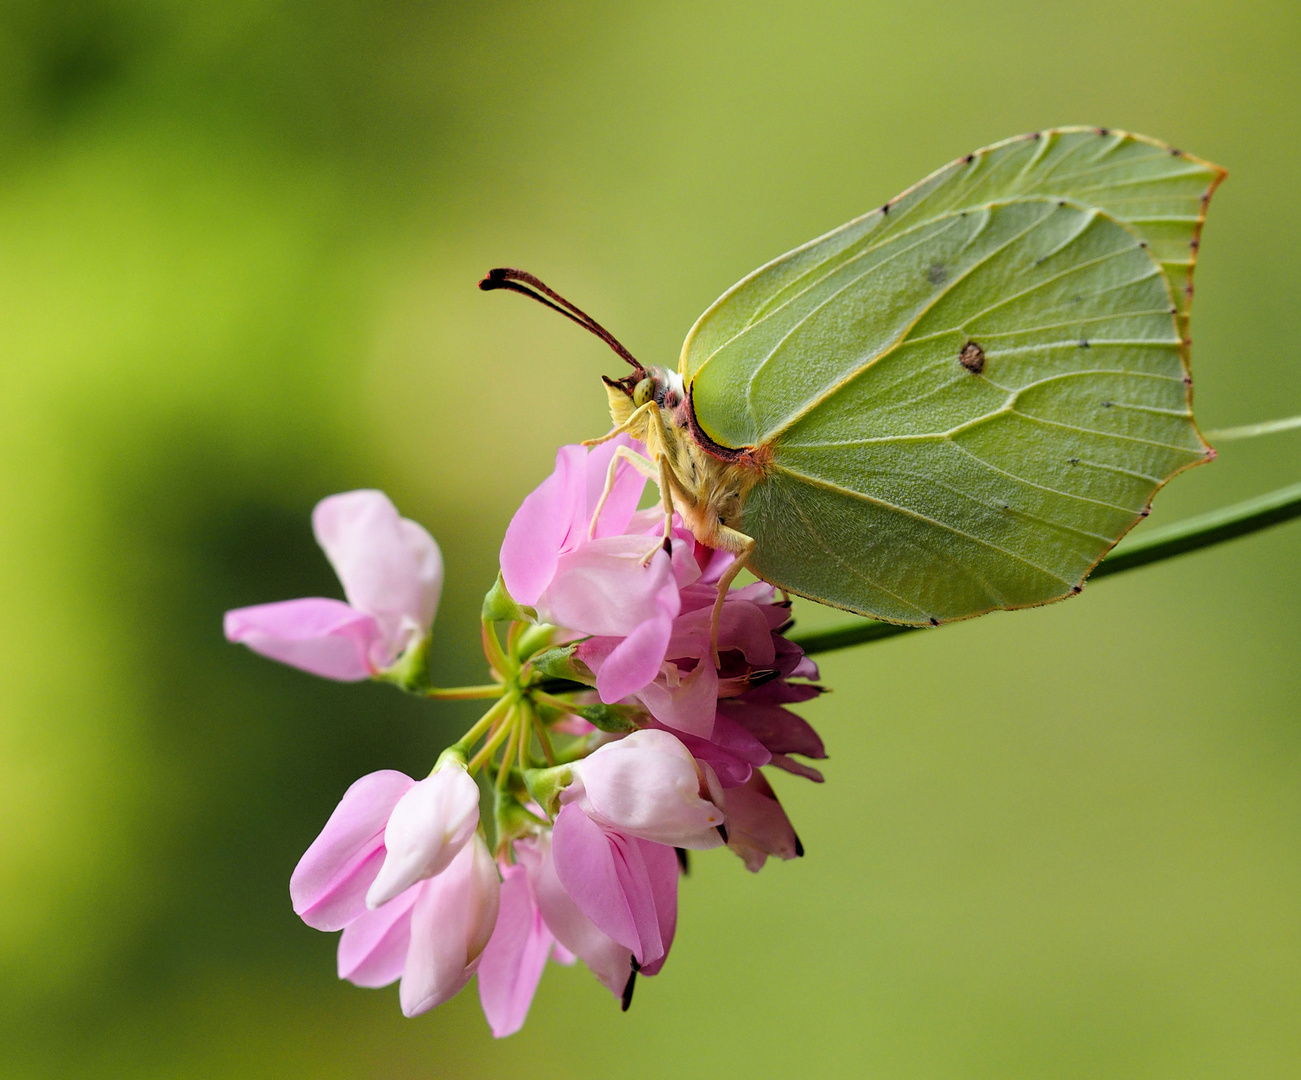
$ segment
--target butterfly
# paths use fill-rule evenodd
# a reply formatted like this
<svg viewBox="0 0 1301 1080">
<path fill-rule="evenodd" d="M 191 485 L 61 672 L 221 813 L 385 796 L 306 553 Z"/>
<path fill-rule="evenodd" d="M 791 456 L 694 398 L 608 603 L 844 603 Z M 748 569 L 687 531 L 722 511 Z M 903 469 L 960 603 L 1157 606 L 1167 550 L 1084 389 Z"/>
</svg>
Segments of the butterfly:
<svg viewBox="0 0 1301 1080">
<path fill-rule="evenodd" d="M 1192 418 L 1189 322 L 1193 271 L 1208 203 L 1226 170 L 1143 136 L 1100 128 L 1060 128 L 1009 139 L 955 160 L 882 206 L 760 267 L 713 302 L 688 333 L 676 370 L 640 364 L 603 326 L 531 275 L 504 267 L 490 272 L 479 287 L 522 292 L 566 315 L 606 341 L 634 370 L 623 379 L 604 378 L 614 427 L 646 444 L 644 457 L 621 447 L 618 455 L 659 482 L 666 512 L 675 510 L 700 542 L 736 554 L 718 599 L 742 567 L 785 591 L 890 623 L 936 625 L 997 610 L 1036 606 L 1077 594 L 1097 562 L 1149 511 L 1152 497 L 1173 475 L 1215 457 Z"/>
</svg>

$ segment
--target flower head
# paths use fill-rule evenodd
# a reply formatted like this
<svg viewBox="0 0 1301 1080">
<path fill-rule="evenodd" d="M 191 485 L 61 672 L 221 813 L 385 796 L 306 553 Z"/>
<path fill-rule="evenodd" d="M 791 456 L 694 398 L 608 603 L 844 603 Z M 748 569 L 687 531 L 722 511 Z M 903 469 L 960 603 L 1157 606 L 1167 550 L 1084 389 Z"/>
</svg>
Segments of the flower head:
<svg viewBox="0 0 1301 1080">
<path fill-rule="evenodd" d="M 623 436 L 595 448 L 561 447 L 553 473 L 527 498 L 512 521 L 501 550 L 501 580 L 486 599 L 481 630 L 493 684 L 444 690 L 429 685 L 426 646 L 443 574 L 437 545 L 378 492 L 353 492 L 322 501 L 313 517 L 315 532 L 344 585 L 347 601 L 307 599 L 228 612 L 227 637 L 305 669 L 343 680 L 376 676 L 423 696 L 496 700 L 423 781 L 392 771 L 372 773 L 353 784 L 292 874 L 294 910 L 312 927 L 341 931 L 338 974 L 362 987 L 398 982 L 402 1011 L 413 1016 L 451 998 L 477 974 L 482 1009 L 495 1036 L 509 1035 L 524 1024 L 546 962 L 582 962 L 628 1008 L 637 979 L 662 970 L 676 934 L 678 889 L 689 851 L 727 845 L 755 871 L 771 856 L 792 859 L 804 851 L 762 770 L 770 764 L 820 781 L 820 773 L 793 758 L 826 756 L 816 732 L 786 706 L 818 695 L 817 669 L 785 635 L 790 607 L 761 582 L 724 595 L 714 657 L 711 620 L 730 555 L 706 549 L 659 509 L 637 511 L 646 463 L 628 459 L 645 448 Z M 493 786 L 493 820 L 480 823 L 480 771 Z M 512 622 L 503 644 L 498 621 Z"/>
</svg>

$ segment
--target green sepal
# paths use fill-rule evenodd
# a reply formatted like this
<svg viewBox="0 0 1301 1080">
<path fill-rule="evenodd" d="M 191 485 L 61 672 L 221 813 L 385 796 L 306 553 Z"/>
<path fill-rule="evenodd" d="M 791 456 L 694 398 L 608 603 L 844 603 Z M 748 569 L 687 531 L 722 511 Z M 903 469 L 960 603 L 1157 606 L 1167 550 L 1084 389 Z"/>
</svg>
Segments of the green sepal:
<svg viewBox="0 0 1301 1080">
<path fill-rule="evenodd" d="M 482 618 L 486 621 L 524 621 L 536 623 L 538 618 L 535 608 L 520 606 L 510 595 L 499 572 L 493 586 L 485 596 L 482 608 Z"/>
<path fill-rule="evenodd" d="M 375 680 L 390 683 L 409 693 L 424 695 L 434 687 L 430 679 L 429 662 L 430 635 L 425 635 L 412 641 L 398 659 L 388 668 L 374 676 Z"/>
<path fill-rule="evenodd" d="M 575 652 L 579 643 L 573 642 L 565 645 L 551 648 L 539 653 L 531 659 L 531 666 L 534 671 L 550 679 L 558 679 L 578 683 L 593 688 L 596 683 L 595 676 L 587 666 L 575 658 Z"/>
<path fill-rule="evenodd" d="M 613 733 L 626 733 L 636 730 L 642 726 L 641 722 L 645 715 L 643 711 L 633 706 L 621 705 L 607 705 L 602 702 L 588 705 L 572 705 L 570 711 L 603 731 Z"/>
<path fill-rule="evenodd" d="M 558 813 L 560 793 L 573 782 L 573 773 L 571 765 L 566 764 L 544 769 L 529 769 L 524 772 L 524 781 L 528 792 L 553 821 Z"/>
<path fill-rule="evenodd" d="M 549 623 L 538 623 L 527 628 L 520 636 L 515 648 L 515 658 L 522 663 L 529 660 L 533 655 L 548 647 L 559 628 Z"/>
<path fill-rule="evenodd" d="M 497 787 L 494 791 L 494 821 L 496 828 L 498 846 L 504 841 L 538 831 L 538 827 L 547 824 L 544 820 L 539 818 L 525 807 L 513 794 Z"/>
<path fill-rule="evenodd" d="M 442 751 L 430 775 L 432 775 L 448 765 L 459 765 L 462 769 L 466 768 L 467 760 L 465 753 L 459 746 L 453 745 Z"/>
</svg>

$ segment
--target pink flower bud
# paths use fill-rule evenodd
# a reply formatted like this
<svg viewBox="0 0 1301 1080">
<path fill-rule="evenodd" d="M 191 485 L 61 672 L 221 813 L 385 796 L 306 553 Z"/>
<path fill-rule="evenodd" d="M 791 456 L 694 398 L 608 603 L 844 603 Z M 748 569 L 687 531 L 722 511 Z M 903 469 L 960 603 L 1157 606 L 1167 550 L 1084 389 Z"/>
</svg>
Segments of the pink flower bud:
<svg viewBox="0 0 1301 1080">
<path fill-rule="evenodd" d="M 413 785 L 394 805 L 384 832 L 384 845 L 387 850 L 383 865 L 366 895 L 366 905 L 372 909 L 380 907 L 417 882 L 437 875 L 446 869 L 474 834 L 479 818 L 479 790 L 463 765 L 453 762 L 444 766 L 428 778 Z"/>
<path fill-rule="evenodd" d="M 366 775 L 351 785 L 321 832 L 299 862 L 291 877 L 290 890 L 294 910 L 309 926 L 326 931 L 342 929 L 366 911 L 365 896 L 385 858 L 384 838 L 385 826 L 395 805 L 416 783 L 402 772 L 386 770 Z"/>
<path fill-rule="evenodd" d="M 704 773 L 683 743 L 665 730 L 645 729 L 599 748 L 589 757 L 573 765 L 574 782 L 561 795 L 561 803 L 574 803 L 598 825 L 652 842 L 677 847 L 703 849 L 718 846 L 722 841 L 716 828 L 724 823 L 724 813 L 709 794 L 712 778 Z M 721 802 L 721 790 L 714 796 Z"/>
</svg>

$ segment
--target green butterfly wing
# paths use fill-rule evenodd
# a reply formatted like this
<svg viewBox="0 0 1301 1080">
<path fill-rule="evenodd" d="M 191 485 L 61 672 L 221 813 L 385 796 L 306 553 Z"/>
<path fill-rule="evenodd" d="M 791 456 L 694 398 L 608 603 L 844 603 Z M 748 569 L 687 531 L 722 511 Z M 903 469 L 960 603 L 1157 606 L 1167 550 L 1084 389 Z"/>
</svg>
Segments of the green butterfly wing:
<svg viewBox="0 0 1301 1080">
<path fill-rule="evenodd" d="M 1206 205 L 1224 170 L 1142 137 L 1096 129 L 1062 129 L 1009 140 L 952 163 L 888 204 L 764 266 L 728 291 L 700 318 L 684 345 L 680 366 L 702 431 L 723 447 L 768 447 L 772 472 L 750 493 L 740 527 L 757 541 L 750 565 L 762 577 L 801 595 L 877 618 L 919 625 L 1048 602 L 1077 592 L 1091 568 L 1144 515 L 1155 492 L 1174 474 L 1213 455 L 1192 422 L 1187 331 L 1192 272 Z"/>
</svg>

